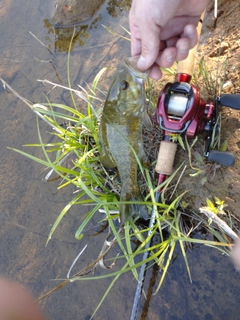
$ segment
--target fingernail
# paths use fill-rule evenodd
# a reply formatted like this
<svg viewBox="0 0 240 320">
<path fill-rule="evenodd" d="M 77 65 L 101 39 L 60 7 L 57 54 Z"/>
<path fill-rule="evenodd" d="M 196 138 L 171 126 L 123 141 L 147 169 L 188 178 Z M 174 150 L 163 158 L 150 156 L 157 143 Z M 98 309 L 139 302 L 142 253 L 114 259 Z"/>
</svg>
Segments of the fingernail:
<svg viewBox="0 0 240 320">
<path fill-rule="evenodd" d="M 184 30 L 184 31 L 183 35 L 189 38 L 193 38 L 194 37 L 196 32 L 195 27 L 193 29 L 193 26 L 186 26 Z"/>
<path fill-rule="evenodd" d="M 146 65 L 146 59 L 142 56 L 140 56 L 140 57 L 137 64 L 138 68 L 144 70 Z"/>
<path fill-rule="evenodd" d="M 189 52 L 189 46 L 185 46 L 187 47 L 182 47 L 179 51 L 181 54 L 185 54 Z"/>
<path fill-rule="evenodd" d="M 174 62 L 176 58 L 176 56 L 174 55 L 168 55 L 166 58 L 167 62 Z"/>
</svg>

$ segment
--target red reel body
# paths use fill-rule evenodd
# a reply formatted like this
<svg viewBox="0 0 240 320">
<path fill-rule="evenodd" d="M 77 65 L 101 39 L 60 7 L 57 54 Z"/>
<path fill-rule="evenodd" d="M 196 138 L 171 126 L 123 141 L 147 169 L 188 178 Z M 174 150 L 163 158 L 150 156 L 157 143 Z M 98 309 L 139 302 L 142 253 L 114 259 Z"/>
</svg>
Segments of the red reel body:
<svg viewBox="0 0 240 320">
<path fill-rule="evenodd" d="M 186 82 L 176 82 L 172 84 L 170 82 L 165 86 L 160 94 L 157 106 L 156 114 L 157 120 L 160 126 L 165 132 L 176 133 L 185 133 L 189 139 L 194 138 L 197 133 L 203 131 L 205 124 L 207 120 L 211 115 L 213 105 L 206 105 L 204 101 L 200 97 L 197 87 L 193 86 Z"/>
<path fill-rule="evenodd" d="M 216 98 L 214 105 L 211 101 L 208 105 L 201 99 L 198 88 L 194 86 L 190 85 L 191 76 L 184 74 L 177 74 L 174 83 L 167 83 L 161 92 L 158 101 L 156 112 L 157 121 L 164 132 L 165 136 L 164 140 L 171 142 L 171 134 L 175 133 L 180 134 L 185 134 L 188 139 L 193 139 L 196 135 L 204 130 L 207 132 L 207 143 L 205 149 L 204 156 L 210 161 L 219 163 L 225 166 L 231 166 L 234 164 L 235 158 L 230 152 L 224 152 L 210 149 L 214 133 L 218 128 L 218 106 L 223 105 L 235 109 L 240 110 L 240 95 L 235 94 L 235 95 L 224 94 Z M 159 167 L 165 167 L 163 165 L 168 163 L 168 155 L 164 155 L 163 150 L 158 159 L 166 159 L 161 161 Z M 157 172 L 163 172 L 160 168 Z"/>
</svg>

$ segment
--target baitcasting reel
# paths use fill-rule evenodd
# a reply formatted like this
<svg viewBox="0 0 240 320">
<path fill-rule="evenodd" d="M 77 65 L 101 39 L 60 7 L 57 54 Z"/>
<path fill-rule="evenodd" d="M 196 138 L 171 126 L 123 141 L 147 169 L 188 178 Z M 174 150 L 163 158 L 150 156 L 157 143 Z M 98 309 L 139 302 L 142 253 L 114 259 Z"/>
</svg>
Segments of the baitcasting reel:
<svg viewBox="0 0 240 320">
<path fill-rule="evenodd" d="M 187 75 L 181 74 L 179 81 L 172 83 L 168 83 L 161 92 L 158 102 L 156 113 L 157 120 L 160 126 L 165 132 L 165 140 L 168 144 L 165 143 L 164 147 L 169 146 L 170 148 L 176 148 L 171 145 L 166 137 L 173 133 L 178 133 L 185 134 L 189 139 L 193 139 L 197 134 L 202 132 L 205 130 L 207 134 L 207 141 L 204 156 L 210 161 L 218 163 L 227 166 L 231 166 L 235 163 L 235 158 L 233 154 L 229 152 L 224 152 L 210 149 L 214 134 L 218 128 L 217 120 L 218 118 L 218 109 L 219 105 L 228 107 L 234 109 L 240 110 L 240 94 L 223 94 L 216 98 L 214 104 L 211 102 L 207 104 L 200 98 L 199 90 L 194 86 L 190 85 L 187 80 Z"/>
</svg>

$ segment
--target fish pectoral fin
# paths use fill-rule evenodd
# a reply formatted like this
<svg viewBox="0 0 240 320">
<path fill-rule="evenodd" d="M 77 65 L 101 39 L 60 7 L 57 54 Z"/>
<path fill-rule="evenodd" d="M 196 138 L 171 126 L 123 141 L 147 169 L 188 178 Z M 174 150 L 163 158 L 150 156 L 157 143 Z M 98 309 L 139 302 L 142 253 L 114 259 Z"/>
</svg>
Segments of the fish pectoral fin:
<svg viewBox="0 0 240 320">
<path fill-rule="evenodd" d="M 134 203 L 130 205 L 132 210 L 131 210 L 133 213 L 133 215 L 139 215 L 141 219 L 147 220 L 149 217 L 148 211 L 146 205 L 142 204 L 136 204 Z M 135 199 L 132 201 L 136 201 Z"/>
<path fill-rule="evenodd" d="M 133 203 L 125 204 L 121 204 L 120 207 L 120 217 L 121 221 L 123 224 L 129 220 L 131 216 L 140 216 L 141 219 L 147 220 L 149 217 L 148 211 L 146 206 L 147 205 L 134 203 L 134 202 L 138 201 L 142 201 L 142 200 L 141 196 L 137 197 L 135 196 L 129 195 L 125 197 L 121 197 L 121 201 L 130 201 Z"/>
<path fill-rule="evenodd" d="M 151 129 L 153 126 L 152 120 L 151 119 L 146 109 L 145 109 L 143 113 L 143 124 L 147 129 Z"/>
<path fill-rule="evenodd" d="M 150 162 L 148 161 L 142 161 L 141 163 L 144 168 L 150 170 L 151 166 Z"/>
<path fill-rule="evenodd" d="M 151 167 L 150 162 L 149 162 L 143 147 L 142 146 L 140 153 L 139 158 L 143 167 L 147 169 L 151 169 L 149 168 Z"/>
</svg>

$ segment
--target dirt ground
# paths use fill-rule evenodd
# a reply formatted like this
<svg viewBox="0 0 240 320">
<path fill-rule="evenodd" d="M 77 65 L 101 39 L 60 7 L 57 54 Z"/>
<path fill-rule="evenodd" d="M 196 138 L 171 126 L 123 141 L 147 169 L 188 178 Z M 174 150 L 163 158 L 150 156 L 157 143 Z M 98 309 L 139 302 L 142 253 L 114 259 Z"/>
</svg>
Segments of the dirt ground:
<svg viewBox="0 0 240 320">
<path fill-rule="evenodd" d="M 224 201 L 227 206 L 227 210 L 238 219 L 240 215 L 240 119 L 239 121 L 240 111 L 231 109 L 226 107 L 221 107 L 222 126 L 221 131 L 221 142 L 227 141 L 227 150 L 233 153 L 236 158 L 234 166 L 230 167 L 225 167 L 206 162 L 202 163 L 197 161 L 196 152 L 203 156 L 204 148 L 204 140 L 200 137 L 192 152 L 192 159 L 194 166 L 203 170 L 202 174 L 192 178 L 188 175 L 194 172 L 189 165 L 179 186 L 179 192 L 189 190 L 184 200 L 196 209 L 206 204 L 206 198 L 213 200 L 215 196 Z M 196 73 L 198 73 L 198 61 L 204 57 L 208 72 L 211 75 L 214 86 L 217 87 L 218 94 L 223 93 L 240 93 L 240 22 L 239 18 L 240 10 L 240 2 L 235 0 L 218 0 L 218 15 L 216 20 L 213 16 L 214 1 L 211 1 L 206 12 L 196 64 Z M 215 98 L 213 92 L 204 89 L 203 79 L 200 77 L 197 83 L 202 98 L 207 102 Z M 184 160 L 189 164 L 186 152 L 179 147 L 175 164 L 176 166 Z M 224 85 L 221 92 L 221 84 Z M 240 110 L 240 105 L 237 106 Z M 173 82 L 173 79 L 169 81 Z"/>
</svg>

